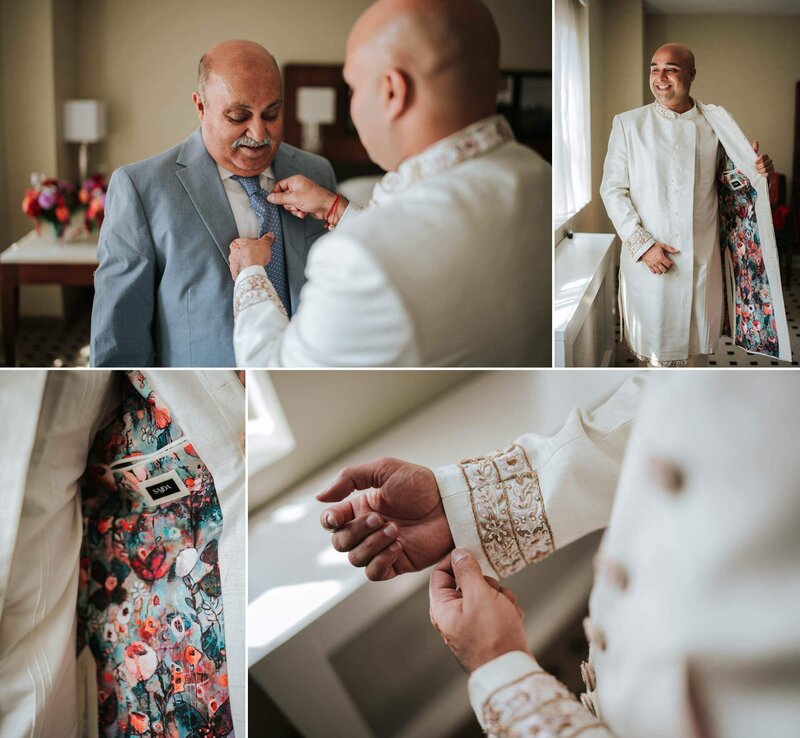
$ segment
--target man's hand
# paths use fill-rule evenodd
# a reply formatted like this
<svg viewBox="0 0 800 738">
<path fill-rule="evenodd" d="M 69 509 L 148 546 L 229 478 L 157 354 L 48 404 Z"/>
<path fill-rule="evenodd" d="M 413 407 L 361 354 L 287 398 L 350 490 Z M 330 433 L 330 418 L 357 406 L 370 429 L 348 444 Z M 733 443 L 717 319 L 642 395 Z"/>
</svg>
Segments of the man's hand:
<svg viewBox="0 0 800 738">
<path fill-rule="evenodd" d="M 672 267 L 674 262 L 667 256 L 667 253 L 681 253 L 678 249 L 661 242 L 657 242 L 647 250 L 641 258 L 653 274 L 664 274 Z"/>
<path fill-rule="evenodd" d="M 273 232 L 268 232 L 259 239 L 239 238 L 230 243 L 229 265 L 232 276 L 235 281 L 242 269 L 255 265 L 266 266 L 271 258 L 271 249 L 275 238 Z"/>
<path fill-rule="evenodd" d="M 434 474 L 429 468 L 392 458 L 383 458 L 364 464 L 343 469 L 328 487 L 316 496 L 322 502 L 341 501 L 321 513 L 322 527 L 333 531 L 332 544 L 336 550 L 349 552 L 349 561 L 356 567 L 366 567 L 366 576 L 372 581 L 384 581 L 403 573 L 419 571 L 439 561 L 454 545 Z M 369 490 L 363 494 L 350 494 L 357 490 Z"/>
<path fill-rule="evenodd" d="M 499 585 L 494 579 L 484 576 L 476 559 L 466 549 L 457 549 L 433 570 L 429 587 L 431 621 L 464 670 L 469 673 L 499 656 L 512 651 L 528 652 L 528 644 L 523 622 L 524 615 L 512 591 Z"/>
<path fill-rule="evenodd" d="M 302 175 L 294 175 L 276 183 L 271 194 L 267 198 L 269 202 L 283 207 L 297 217 L 304 218 L 309 215 L 318 220 L 323 220 L 333 205 L 337 195 Z M 349 203 L 346 199 L 340 198 L 336 214 L 332 214 L 332 219 L 338 221 Z"/>
<path fill-rule="evenodd" d="M 755 164 L 757 172 L 764 176 L 768 176 L 774 172 L 774 165 L 769 155 L 763 154 L 756 159 Z M 755 153 L 758 154 L 759 150 L 759 140 L 753 140 L 752 147 Z"/>
</svg>

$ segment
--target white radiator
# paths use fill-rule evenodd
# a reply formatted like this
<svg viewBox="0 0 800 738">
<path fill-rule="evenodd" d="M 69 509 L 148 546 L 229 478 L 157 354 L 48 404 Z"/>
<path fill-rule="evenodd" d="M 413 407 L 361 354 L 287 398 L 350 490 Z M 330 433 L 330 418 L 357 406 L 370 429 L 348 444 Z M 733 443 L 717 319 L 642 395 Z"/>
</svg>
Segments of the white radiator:
<svg viewBox="0 0 800 738">
<path fill-rule="evenodd" d="M 565 238 L 556 246 L 553 319 L 554 331 L 554 358 L 556 367 L 607 367 L 613 364 L 615 345 L 616 292 L 614 283 L 613 248 L 617 236 L 610 234 L 576 233 L 572 238 Z"/>
</svg>

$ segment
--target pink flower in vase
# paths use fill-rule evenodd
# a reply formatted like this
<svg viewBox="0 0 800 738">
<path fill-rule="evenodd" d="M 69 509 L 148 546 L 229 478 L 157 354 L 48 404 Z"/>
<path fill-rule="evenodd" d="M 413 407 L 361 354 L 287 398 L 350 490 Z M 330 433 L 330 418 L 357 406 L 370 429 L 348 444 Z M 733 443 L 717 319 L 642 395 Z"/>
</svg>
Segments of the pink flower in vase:
<svg viewBox="0 0 800 738">
<path fill-rule="evenodd" d="M 56 201 L 56 196 L 54 192 L 48 189 L 46 189 L 39 194 L 38 201 L 39 204 L 42 209 L 47 210 L 51 209 L 55 205 Z"/>
</svg>

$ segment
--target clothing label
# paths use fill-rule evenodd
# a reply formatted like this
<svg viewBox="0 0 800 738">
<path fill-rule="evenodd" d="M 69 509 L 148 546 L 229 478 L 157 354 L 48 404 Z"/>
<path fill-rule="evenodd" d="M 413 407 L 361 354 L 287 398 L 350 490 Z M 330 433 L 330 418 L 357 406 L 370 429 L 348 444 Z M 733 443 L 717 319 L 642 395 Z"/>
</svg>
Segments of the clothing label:
<svg viewBox="0 0 800 738">
<path fill-rule="evenodd" d="M 138 488 L 147 501 L 150 506 L 156 506 L 166 504 L 182 498 L 189 495 L 190 491 L 184 484 L 175 470 L 166 473 L 146 480 L 138 484 Z"/>
</svg>

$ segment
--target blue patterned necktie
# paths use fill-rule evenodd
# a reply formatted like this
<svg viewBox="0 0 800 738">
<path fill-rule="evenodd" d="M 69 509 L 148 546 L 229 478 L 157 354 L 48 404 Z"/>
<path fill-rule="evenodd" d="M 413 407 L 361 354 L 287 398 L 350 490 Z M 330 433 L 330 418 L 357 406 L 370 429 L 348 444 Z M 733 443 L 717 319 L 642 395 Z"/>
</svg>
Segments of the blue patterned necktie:
<svg viewBox="0 0 800 738">
<path fill-rule="evenodd" d="M 267 192 L 260 188 L 259 176 L 247 177 L 234 175 L 230 178 L 241 184 L 249 198 L 250 205 L 257 215 L 259 220 L 259 239 L 266 233 L 271 232 L 275 235 L 270 261 L 266 266 L 266 272 L 269 279 L 286 309 L 288 315 L 291 316 L 290 296 L 285 262 L 284 243 L 279 207 L 267 201 Z"/>
</svg>

